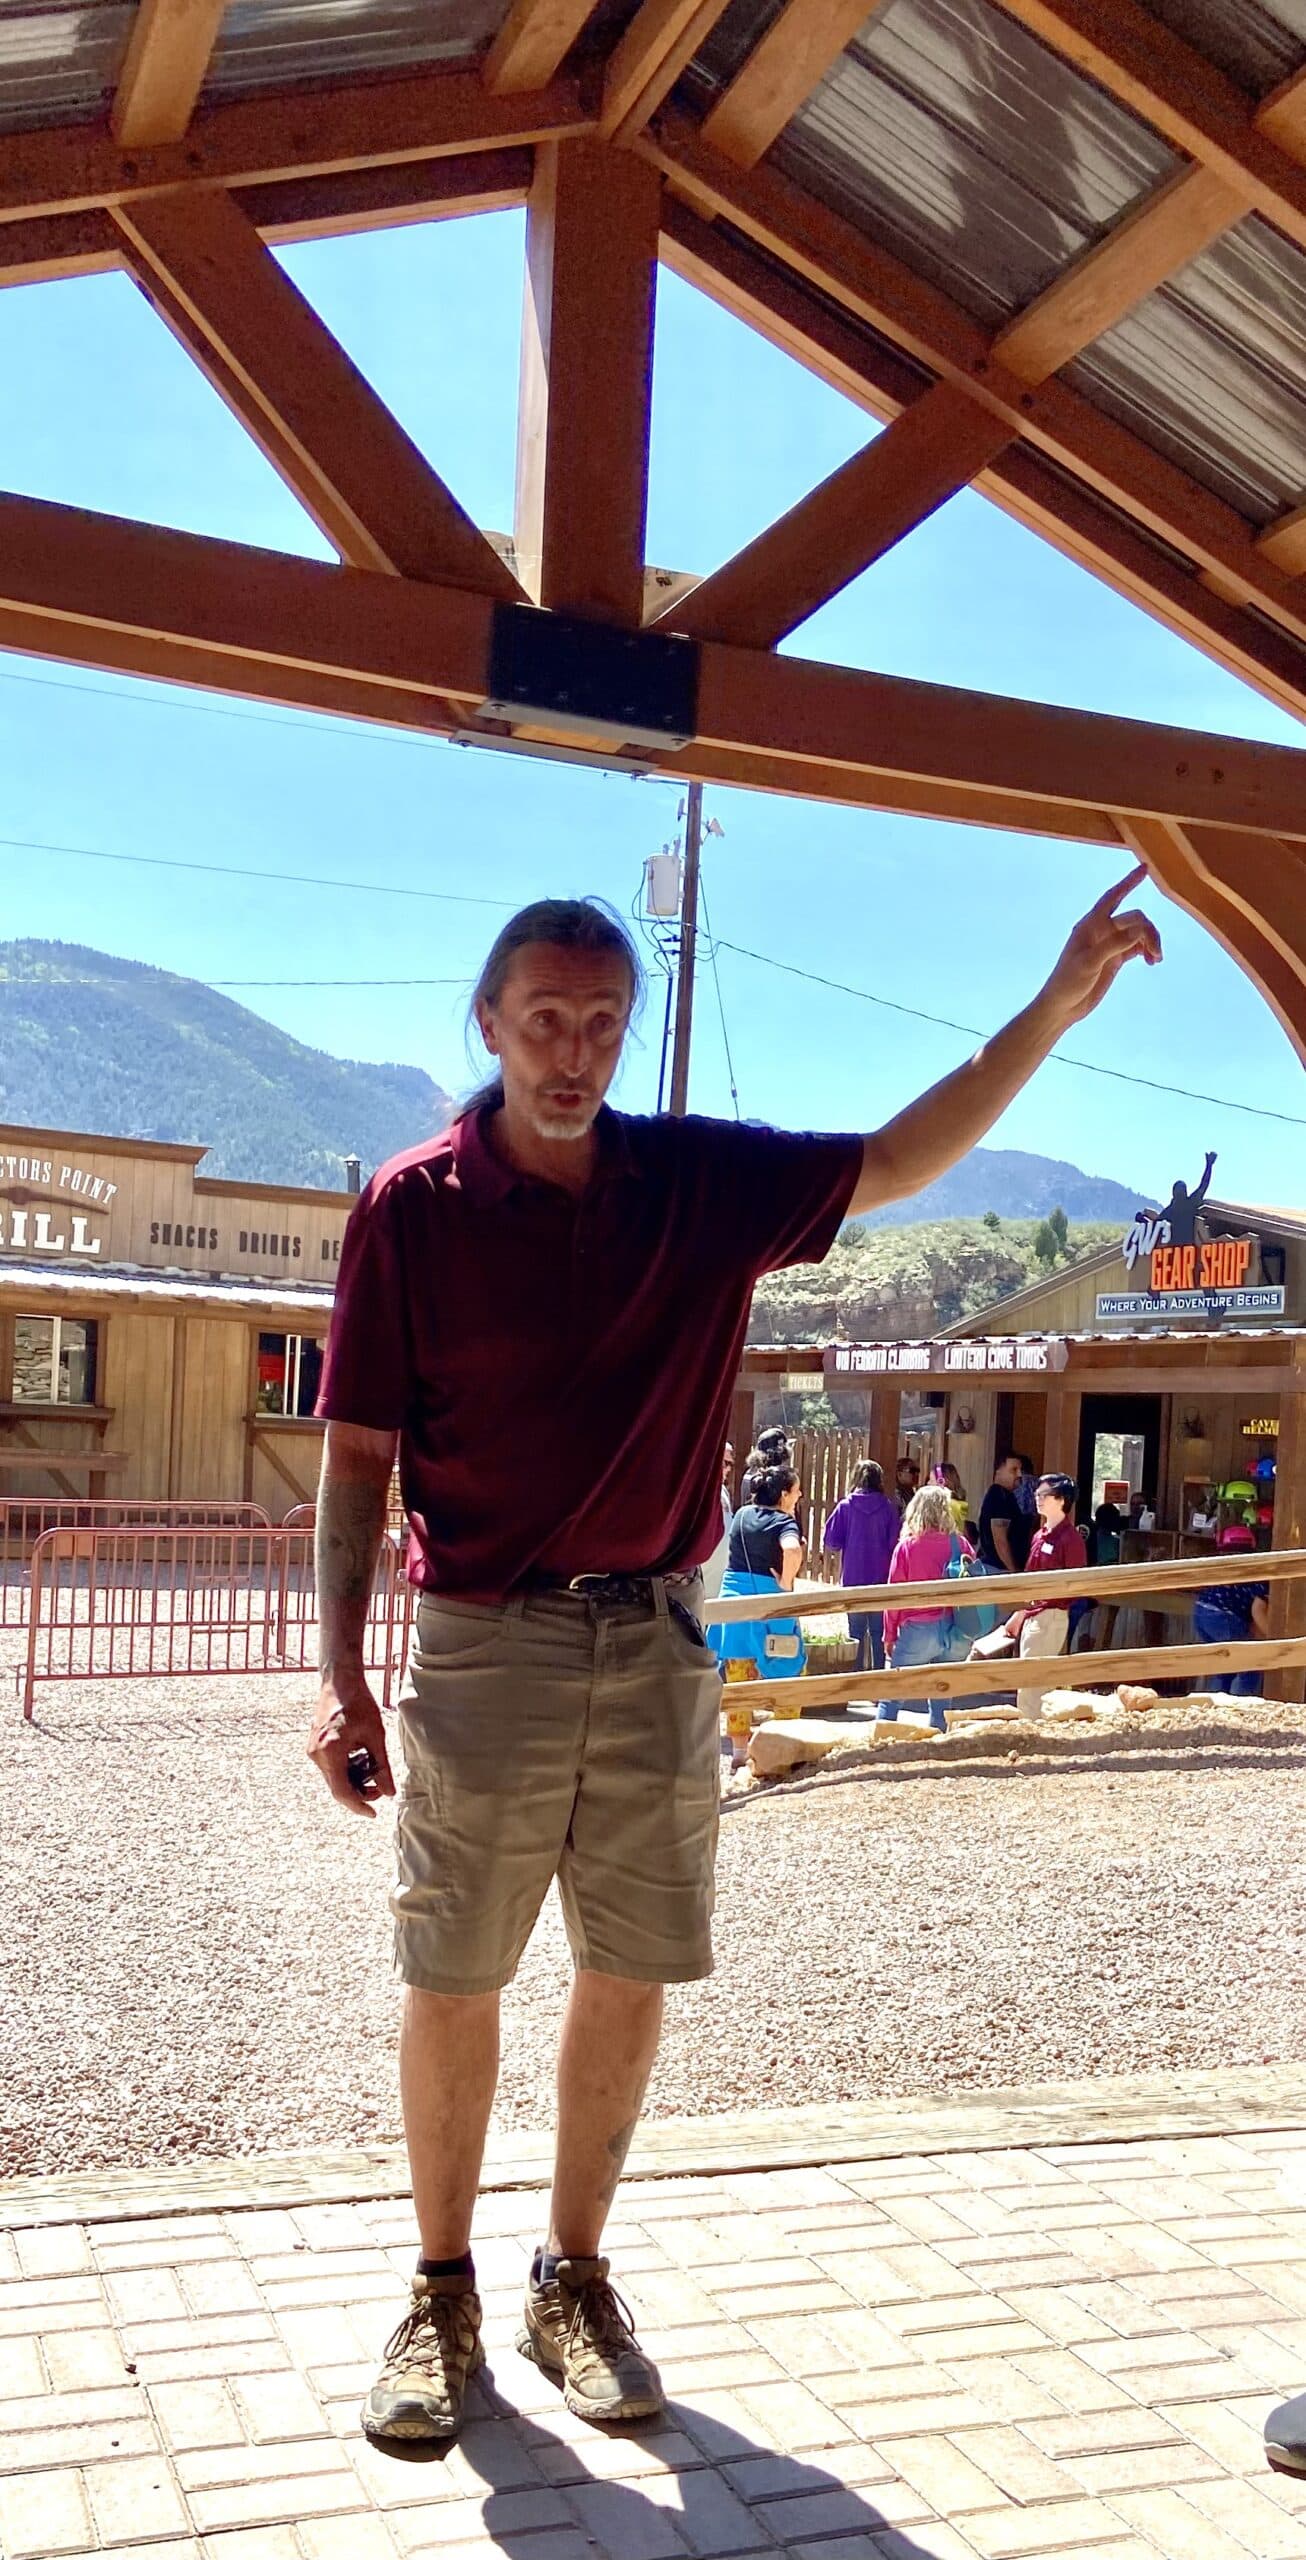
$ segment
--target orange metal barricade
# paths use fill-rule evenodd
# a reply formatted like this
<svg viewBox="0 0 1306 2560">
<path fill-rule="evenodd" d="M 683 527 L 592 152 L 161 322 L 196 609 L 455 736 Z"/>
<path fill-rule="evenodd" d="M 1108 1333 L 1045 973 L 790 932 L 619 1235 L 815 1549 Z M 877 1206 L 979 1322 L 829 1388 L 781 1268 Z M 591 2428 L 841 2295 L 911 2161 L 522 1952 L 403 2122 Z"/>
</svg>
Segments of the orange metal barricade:
<svg viewBox="0 0 1306 2560">
<path fill-rule="evenodd" d="M 0 1627 L 26 1624 L 32 1554 L 38 1538 L 55 1529 L 83 1534 L 103 1528 L 134 1530 L 158 1527 L 174 1531 L 240 1531 L 271 1528 L 270 1516 L 264 1506 L 247 1501 L 122 1499 L 109 1497 L 91 1499 L 2 1496 L 0 1500 Z"/>
<path fill-rule="evenodd" d="M 26 1718 L 31 1718 L 37 1686 L 52 1682 L 300 1673 L 317 1669 L 317 1607 L 311 1530 L 257 1526 L 177 1530 L 156 1525 L 144 1528 L 51 1529 L 33 1547 L 27 1657 L 17 1675 Z M 380 1677 L 382 1705 L 388 1705 L 406 1660 L 416 1595 L 407 1581 L 398 1544 L 387 1537 L 379 1555 L 364 1640 L 364 1665 Z"/>
</svg>

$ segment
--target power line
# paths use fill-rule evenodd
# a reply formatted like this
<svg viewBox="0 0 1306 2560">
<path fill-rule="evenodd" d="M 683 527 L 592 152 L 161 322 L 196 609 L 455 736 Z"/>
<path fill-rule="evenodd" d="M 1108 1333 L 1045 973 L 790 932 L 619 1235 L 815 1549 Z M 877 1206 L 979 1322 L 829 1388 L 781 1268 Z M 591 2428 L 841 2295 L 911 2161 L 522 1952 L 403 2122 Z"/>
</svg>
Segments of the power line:
<svg viewBox="0 0 1306 2560">
<path fill-rule="evenodd" d="M 319 739 L 325 729 L 342 736 L 357 735 L 369 742 L 389 743 L 392 739 L 409 746 L 448 748 L 453 742 L 442 733 L 397 728 L 361 713 L 354 718 L 323 712 L 310 718 L 290 718 L 208 701 L 194 689 L 182 685 L 165 694 L 144 691 L 142 679 L 123 679 L 130 689 L 120 693 L 105 686 L 29 675 L 0 669 L 0 683 L 70 693 L 111 703 L 116 709 L 123 705 L 241 721 L 249 725 L 292 730 Z"/>
<path fill-rule="evenodd" d="M 994 1035 L 948 1017 L 943 1017 L 823 976 L 728 941 L 721 941 L 717 947 L 826 989 L 842 993 L 909 1018 L 962 1033 L 966 1037 L 986 1041 Z M 1180 1098 L 1296 1126 L 1306 1126 L 1306 1118 L 1237 1100 L 1180 1087 L 1066 1055 L 1055 1050 L 1050 1053 L 1050 1062 Z"/>
<path fill-rule="evenodd" d="M 91 859 L 245 880 L 256 884 L 266 881 L 347 891 L 356 894 L 415 899 L 512 912 L 515 902 L 374 881 L 364 883 L 330 877 L 191 861 L 168 857 L 148 857 L 132 853 L 0 837 L 0 849 L 42 852 L 64 858 Z"/>
<path fill-rule="evenodd" d="M 714 982 L 731 1097 L 737 1122 L 741 1117 L 740 1104 L 727 1025 L 724 1002 L 717 959 L 717 945 L 712 935 L 705 880 L 701 878 L 700 884 L 707 944 Z"/>
</svg>

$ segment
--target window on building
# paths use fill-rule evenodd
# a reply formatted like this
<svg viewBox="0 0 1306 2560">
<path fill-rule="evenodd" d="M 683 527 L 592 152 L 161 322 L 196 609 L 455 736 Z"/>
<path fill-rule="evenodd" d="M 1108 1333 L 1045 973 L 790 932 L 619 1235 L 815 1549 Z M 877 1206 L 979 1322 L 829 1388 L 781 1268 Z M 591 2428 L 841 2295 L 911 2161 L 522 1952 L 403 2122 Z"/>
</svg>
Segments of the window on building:
<svg viewBox="0 0 1306 2560">
<path fill-rule="evenodd" d="M 19 1314 L 14 1320 L 13 1400 L 19 1402 L 94 1405 L 96 1398 L 97 1326 L 93 1320 Z"/>
<path fill-rule="evenodd" d="M 313 1413 L 321 1377 L 323 1346 L 317 1339 L 276 1333 L 259 1333 L 257 1411 L 265 1415 L 308 1417 Z"/>
</svg>

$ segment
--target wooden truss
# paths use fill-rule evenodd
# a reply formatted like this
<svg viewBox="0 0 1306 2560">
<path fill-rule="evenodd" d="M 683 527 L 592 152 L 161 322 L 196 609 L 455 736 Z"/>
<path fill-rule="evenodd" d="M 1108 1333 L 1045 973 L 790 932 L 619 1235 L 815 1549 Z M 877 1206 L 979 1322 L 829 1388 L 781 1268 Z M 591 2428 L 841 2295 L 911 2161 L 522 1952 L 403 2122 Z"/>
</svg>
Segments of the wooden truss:
<svg viewBox="0 0 1306 2560">
<path fill-rule="evenodd" d="M 771 146 L 867 19 L 866 0 L 787 0 L 704 119 L 695 122 L 671 92 L 723 12 L 724 0 L 643 0 L 604 53 L 591 0 L 515 0 L 479 67 L 199 105 L 223 0 L 141 0 L 106 121 L 0 137 L 0 283 L 126 268 L 328 538 L 341 565 L 328 567 L 13 497 L 0 497 L 0 646 L 356 716 L 512 743 L 508 722 L 486 715 L 495 607 L 516 600 L 628 634 L 653 627 L 699 644 L 696 733 L 686 747 L 595 754 L 703 779 L 1134 849 L 1166 893 L 1202 920 L 1248 972 L 1306 1058 L 1306 762 L 1301 753 L 979 696 L 778 656 L 777 642 L 969 484 L 1298 716 L 1306 716 L 1306 502 L 1261 531 L 1066 380 L 1066 366 L 1203 249 L 1252 212 L 1306 248 L 1306 74 L 1257 107 L 1135 0 L 1002 0 L 1011 14 L 1164 137 L 1183 165 L 994 336 L 936 286 L 767 162 Z M 272 257 L 270 243 L 513 205 L 528 208 L 516 518 L 510 540 L 481 532 Z M 659 258 L 851 397 L 880 424 L 862 450 L 742 551 L 697 584 L 648 571 L 645 538 L 655 287 Z"/>
</svg>

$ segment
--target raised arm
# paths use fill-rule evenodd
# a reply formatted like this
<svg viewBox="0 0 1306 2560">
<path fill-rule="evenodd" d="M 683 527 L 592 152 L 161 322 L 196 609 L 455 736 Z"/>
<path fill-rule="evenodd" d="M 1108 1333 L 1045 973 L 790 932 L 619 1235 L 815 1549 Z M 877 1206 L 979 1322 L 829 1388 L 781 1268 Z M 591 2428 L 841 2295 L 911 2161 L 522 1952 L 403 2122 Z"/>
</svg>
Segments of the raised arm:
<svg viewBox="0 0 1306 2560">
<path fill-rule="evenodd" d="M 1122 967 L 1136 955 L 1153 964 L 1161 959 L 1160 939 L 1152 922 L 1136 909 L 1119 913 L 1120 901 L 1146 876 L 1141 865 L 1098 900 L 1073 931 L 1047 983 L 1031 1003 L 964 1064 L 864 1141 L 862 1169 L 849 1209 L 855 1215 L 917 1192 L 977 1145 L 1068 1029 L 1099 1005 Z"/>
<path fill-rule="evenodd" d="M 364 1666 L 363 1643 L 375 1569 L 385 1528 L 387 1497 L 398 1435 L 339 1422 L 327 1423 L 316 1513 L 316 1572 L 320 1626 L 320 1693 L 308 1753 L 338 1802 L 373 1819 L 375 1798 L 395 1793 L 380 1711 L 369 1687 Z M 373 1768 L 363 1791 L 351 1786 L 347 1767 L 351 1752 L 369 1752 Z"/>
</svg>

